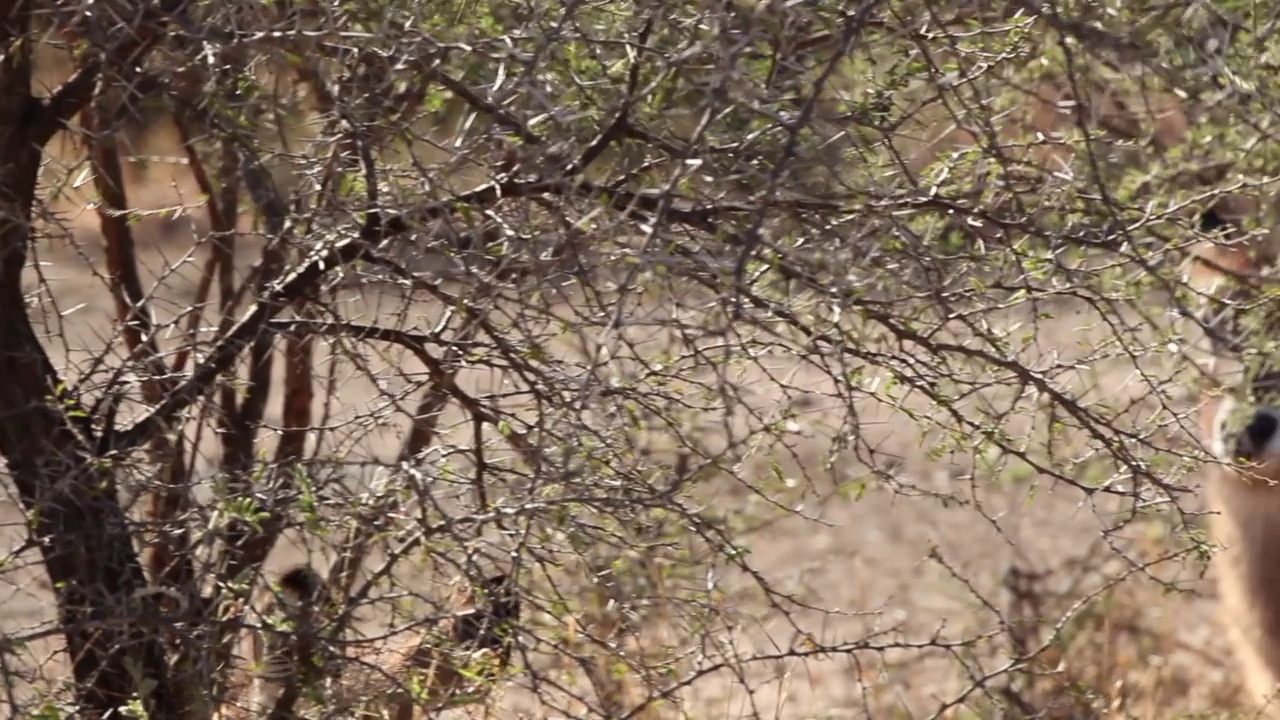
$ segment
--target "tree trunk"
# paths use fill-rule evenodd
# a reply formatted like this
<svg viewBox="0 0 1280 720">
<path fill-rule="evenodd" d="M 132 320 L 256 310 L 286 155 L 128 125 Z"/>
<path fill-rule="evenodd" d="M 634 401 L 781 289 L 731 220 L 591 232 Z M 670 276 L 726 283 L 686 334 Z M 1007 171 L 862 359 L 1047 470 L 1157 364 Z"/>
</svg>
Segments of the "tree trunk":
<svg viewBox="0 0 1280 720">
<path fill-rule="evenodd" d="M 146 583 L 129 533 L 126 515 L 118 503 L 112 469 L 99 461 L 71 423 L 67 395 L 27 316 L 22 284 L 41 150 L 37 141 L 44 118 L 42 102 L 30 96 L 29 2 L 0 2 L 0 47 L 7 48 L 0 60 L 0 156 L 0 452 L 5 458 L 56 593 L 59 613 L 76 682 L 80 717 L 98 717 L 122 705 L 140 691 L 151 720 L 178 718 L 168 689 L 162 645 L 152 632 L 126 620 L 130 594 Z"/>
</svg>

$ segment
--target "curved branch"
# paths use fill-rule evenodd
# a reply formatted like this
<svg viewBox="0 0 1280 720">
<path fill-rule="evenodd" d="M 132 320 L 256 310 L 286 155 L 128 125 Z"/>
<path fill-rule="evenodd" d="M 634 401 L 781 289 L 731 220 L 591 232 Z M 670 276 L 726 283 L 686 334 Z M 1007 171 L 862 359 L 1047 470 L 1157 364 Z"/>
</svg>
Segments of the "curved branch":
<svg viewBox="0 0 1280 720">
<path fill-rule="evenodd" d="M 100 57 L 79 68 L 70 78 L 54 91 L 50 98 L 40 106 L 30 126 L 29 137 L 38 148 L 46 145 L 56 133 L 64 128 L 77 113 L 86 108 L 103 73 L 110 68 L 140 66 L 145 57 L 163 36 L 160 25 L 182 11 L 186 3 L 182 0 L 165 0 L 149 10 L 150 16 L 129 31 L 118 44 L 103 53 Z"/>
</svg>

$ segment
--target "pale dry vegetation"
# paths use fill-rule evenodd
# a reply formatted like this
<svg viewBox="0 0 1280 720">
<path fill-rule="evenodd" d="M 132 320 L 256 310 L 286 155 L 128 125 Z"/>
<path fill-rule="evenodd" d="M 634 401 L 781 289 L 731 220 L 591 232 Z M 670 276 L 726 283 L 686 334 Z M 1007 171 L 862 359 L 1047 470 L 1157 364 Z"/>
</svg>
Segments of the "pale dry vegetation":
<svg viewBox="0 0 1280 720">
<path fill-rule="evenodd" d="M 248 603 L 284 567 L 305 560 L 324 572 L 338 601 L 322 638 L 346 679 L 305 687 L 263 717 L 343 717 L 364 700 L 352 687 L 415 702 L 423 716 L 666 718 L 1103 718 L 1248 717 L 1217 623 L 1193 409 L 1209 379 L 1196 364 L 1203 335 L 1180 315 L 1197 300 L 1178 272 L 1188 248 L 1209 236 L 1267 247 L 1273 223 L 1271 106 L 1279 17 L 1248 3 L 656 3 L 627 0 L 558 3 L 110 2 L 8 4 L 0 15 L 0 115 L 0 143 L 10 150 L 0 184 L 0 452 L 7 462 L 0 585 L 0 688 L 11 716 L 207 718 L 220 702 L 243 702 L 247 637 L 266 622 Z M 409 656 L 458 657 L 457 598 L 495 572 L 514 576 L 522 604 L 509 668 L 468 674 L 468 697 L 393 672 Z M 129 600 L 149 584 L 173 590 L 184 610 Z"/>
</svg>

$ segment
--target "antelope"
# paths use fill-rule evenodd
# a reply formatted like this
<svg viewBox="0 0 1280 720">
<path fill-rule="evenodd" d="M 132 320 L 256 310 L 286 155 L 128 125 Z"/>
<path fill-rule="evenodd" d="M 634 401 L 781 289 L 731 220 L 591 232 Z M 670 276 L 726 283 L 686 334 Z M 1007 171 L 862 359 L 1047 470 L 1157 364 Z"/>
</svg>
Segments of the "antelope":
<svg viewBox="0 0 1280 720">
<path fill-rule="evenodd" d="M 1235 400 L 1228 397 L 1211 398 L 1202 411 L 1203 430 L 1209 438 L 1213 452 L 1223 464 L 1213 466 L 1208 489 L 1209 503 L 1215 511 L 1210 526 L 1215 540 L 1225 547 L 1215 560 L 1220 607 L 1229 643 L 1242 672 L 1249 701 L 1273 705 L 1273 712 L 1280 709 L 1276 701 L 1280 671 L 1280 564 L 1275 559 L 1280 556 L 1280 431 L 1280 408 L 1266 404 L 1249 413 L 1242 428 L 1234 416 L 1239 408 Z"/>
<path fill-rule="evenodd" d="M 310 565 L 297 565 L 284 572 L 278 580 L 279 592 L 268 599 L 263 617 L 278 627 L 252 634 L 253 659 L 255 666 L 254 689 L 254 704 L 257 709 L 269 712 L 282 692 L 293 683 L 306 686 L 314 682 L 325 665 L 316 640 L 323 614 L 332 600 L 325 582 Z"/>
<path fill-rule="evenodd" d="M 284 693 L 300 694 L 301 688 L 321 686 L 325 711 L 347 717 L 410 720 L 444 708 L 479 702 L 506 669 L 513 649 L 512 627 L 520 613 L 519 596 L 509 575 L 492 575 L 454 600 L 467 606 L 427 629 L 402 632 L 372 648 L 351 643 L 352 651 L 342 656 L 319 652 L 313 630 L 321 623 L 322 603 L 328 601 L 328 593 L 315 570 L 305 565 L 290 569 L 279 579 L 280 594 L 268 609 L 283 610 L 284 617 L 295 625 L 291 633 L 263 628 L 253 639 L 252 680 L 238 683 L 240 692 L 220 710 L 216 720 L 258 720 L 271 717 L 274 706 Z"/>
<path fill-rule="evenodd" d="M 355 717 L 387 717 L 396 720 L 413 720 L 417 709 L 425 713 L 476 702 L 486 696 L 490 685 L 506 670 L 512 650 L 512 625 L 519 615 L 519 599 L 511 579 L 503 573 L 485 579 L 479 586 L 481 597 L 476 598 L 473 589 L 456 599 L 472 607 L 455 613 L 434 628 L 423 632 L 402 633 L 399 641 L 353 658 L 351 664 L 329 696 L 330 706 L 343 711 L 355 711 Z"/>
<path fill-rule="evenodd" d="M 1275 368 L 1264 350 L 1262 366 L 1246 370 L 1231 382 L 1240 386 L 1235 393 L 1211 390 L 1200 410 L 1199 425 L 1203 440 L 1219 462 L 1209 468 L 1207 498 L 1212 511 L 1211 534 L 1224 548 L 1214 561 L 1221 616 L 1231 648 L 1240 669 L 1250 704 L 1266 705 L 1270 713 L 1280 715 L 1280 561 L 1280 419 L 1280 405 L 1275 390 L 1280 383 L 1280 368 Z M 1208 334 L 1211 362 L 1244 360 L 1250 336 L 1270 339 L 1280 327 L 1280 312 L 1270 312 L 1265 305 L 1258 309 L 1260 324 L 1242 327 L 1239 314 L 1243 304 L 1260 299 L 1262 291 L 1255 281 L 1262 280 L 1277 260 L 1275 253 L 1254 243 L 1227 244 L 1208 242 L 1195 247 L 1187 274 L 1188 285 L 1204 295 L 1197 318 Z M 1201 229 L 1214 230 L 1228 224 L 1211 211 L 1202 218 Z M 1250 399 L 1241 403 L 1241 393 Z"/>
</svg>

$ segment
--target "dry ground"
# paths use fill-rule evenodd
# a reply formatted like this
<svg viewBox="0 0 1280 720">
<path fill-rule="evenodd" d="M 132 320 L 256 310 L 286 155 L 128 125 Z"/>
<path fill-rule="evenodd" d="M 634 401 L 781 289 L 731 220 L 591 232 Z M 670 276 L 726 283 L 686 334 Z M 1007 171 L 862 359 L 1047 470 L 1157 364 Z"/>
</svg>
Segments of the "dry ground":
<svg viewBox="0 0 1280 720">
<path fill-rule="evenodd" d="M 821 640 L 855 639 L 872 629 L 906 637 L 963 637 L 990 630 L 1010 600 L 1002 585 L 1012 564 L 1030 571 L 1058 571 L 1076 558 L 1108 558 L 1099 533 L 1112 507 L 1086 500 L 1077 491 L 1036 481 L 1033 476 L 968 478 L 970 458 L 925 459 L 931 437 L 902 413 L 870 400 L 859 410 L 866 440 L 885 456 L 899 458 L 896 474 L 906 493 L 873 487 L 859 498 L 808 493 L 804 514 L 767 525 L 750 536 L 753 564 L 782 589 L 835 614 L 803 613 L 798 616 Z M 1117 712 L 1098 717 L 1175 717 L 1224 709 L 1234 691 L 1230 667 L 1213 620 L 1212 588 L 1191 565 L 1165 571 L 1178 577 L 1186 592 L 1167 594 L 1153 584 L 1132 583 L 1076 619 L 1052 684 L 1089 683 Z M 726 676 L 709 680 L 685 705 L 693 718 L 783 717 L 796 718 L 926 717 L 968 685 L 957 658 L 934 652 L 916 658 L 900 653 L 755 665 L 747 679 L 755 697 Z M 99 345 L 111 326 L 112 308 L 101 280 L 102 260 L 93 213 L 74 214 L 68 205 L 65 220 L 74 236 L 40 240 L 38 258 L 59 310 L 45 304 L 44 321 L 66 341 L 51 337 L 47 346 L 59 366 L 82 367 L 86 352 Z M 774 357 L 763 363 L 788 382 L 775 390 L 760 370 L 742 380 L 758 407 L 793 402 L 802 414 L 792 453 L 760 454 L 745 462 L 743 476 L 764 475 L 771 459 L 820 490 L 862 474 L 864 469 L 848 454 L 832 469 L 825 469 L 831 409 L 822 398 L 831 379 L 789 358 Z M 169 316 L 190 302 L 200 266 L 182 255 L 190 248 L 187 221 L 152 217 L 139 224 L 140 256 L 150 268 L 177 267 L 178 279 L 168 283 L 158 310 Z M 0 572 L 0 628 L 7 631 L 52 619 L 52 599 L 34 568 Z M 744 620 L 738 640 L 750 651 L 767 654 L 792 643 L 793 629 L 735 577 L 742 592 L 732 595 Z M 1039 327 L 1039 341 L 1028 352 L 1080 354 L 1098 325 L 1080 309 L 1068 307 Z M 157 208 L 192 202 L 198 194 L 183 175 L 155 166 L 134 176 L 134 204 Z M 1117 364 L 1082 375 L 1079 382 L 1111 396 L 1143 395 L 1132 368 Z M 500 717 L 557 715 L 533 704 L 531 690 L 518 687 L 508 692 L 497 712 Z M 1148 523 L 1126 537 L 1128 551 L 1160 554 L 1164 537 L 1160 526 Z M 346 452 L 386 458 L 398 444 L 395 429 L 368 436 Z M 340 387 L 342 406 L 363 409 L 376 397 L 370 382 L 354 380 Z M 20 514 L 11 501 L 0 510 L 4 546 L 15 546 L 23 536 Z M 353 317 L 398 311 L 393 304 L 368 296 L 350 307 Z M 719 502 L 740 504 L 742 513 L 759 512 L 758 502 L 728 485 Z M 314 550 L 302 546 L 278 551 L 271 564 L 277 567 Z M 53 656 L 52 640 L 30 649 L 36 663 Z M 495 379 L 477 371 L 464 379 L 471 388 L 491 385 Z M 1035 419 L 1023 416 L 1010 422 L 1028 432 Z M 939 500 L 938 493 L 967 498 L 967 505 Z M 954 717 L 982 717 L 981 704 Z"/>
</svg>

